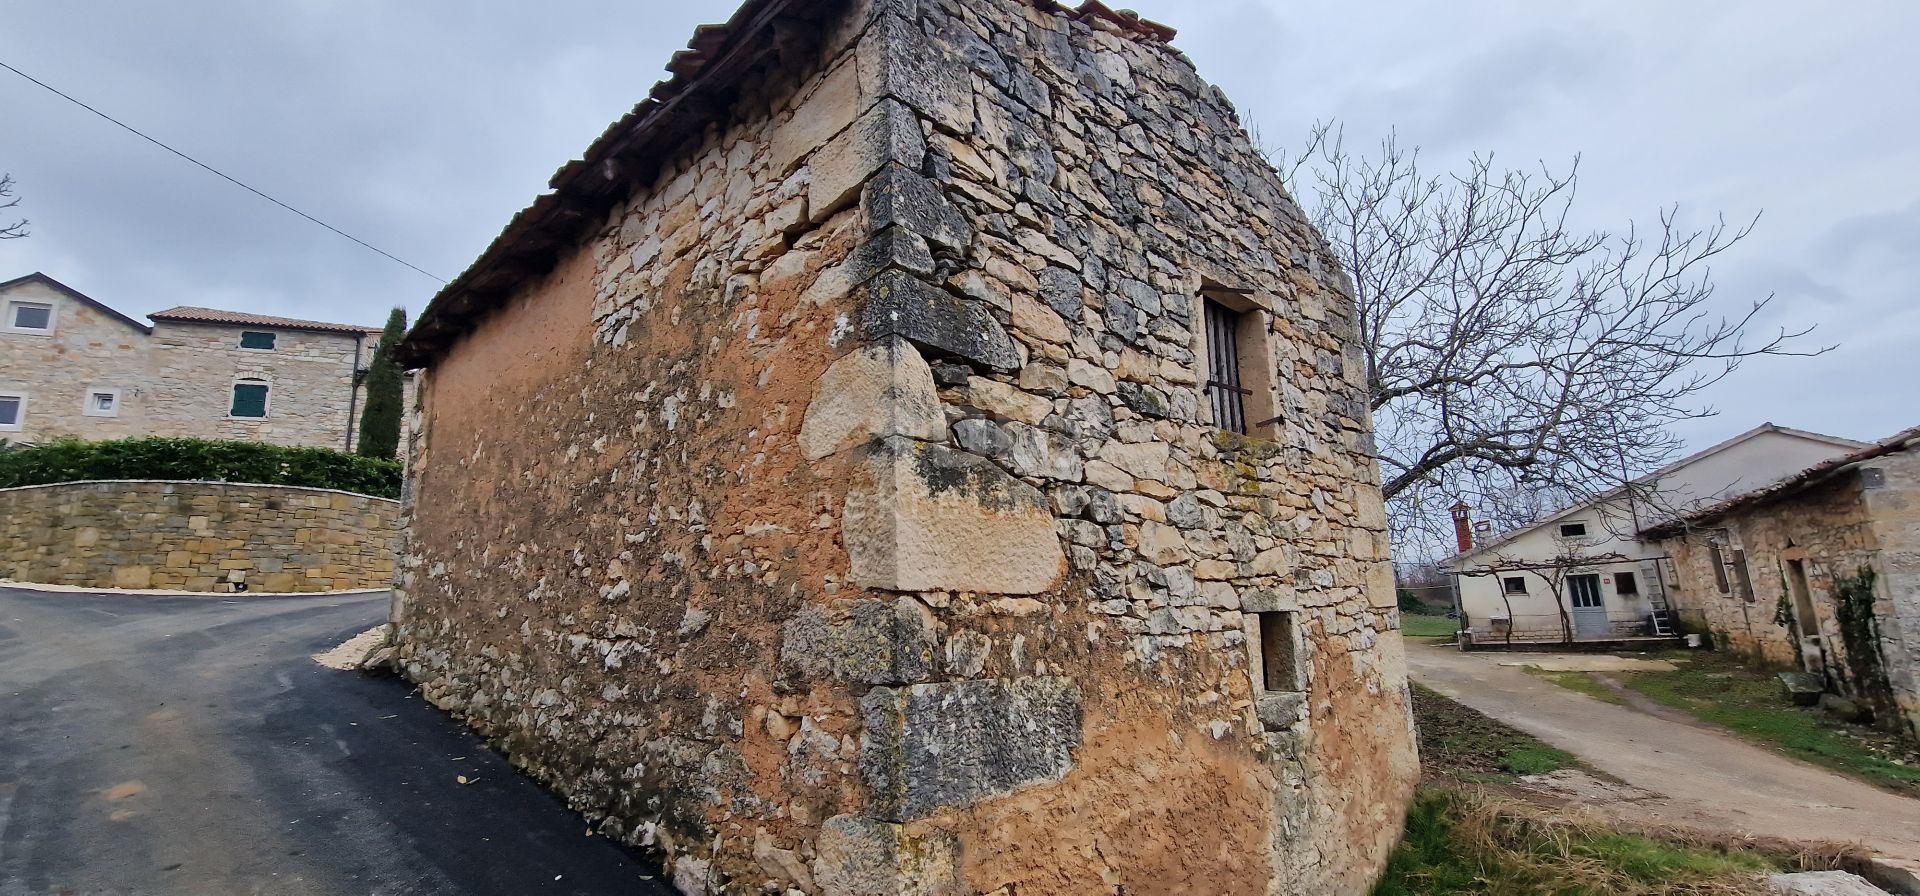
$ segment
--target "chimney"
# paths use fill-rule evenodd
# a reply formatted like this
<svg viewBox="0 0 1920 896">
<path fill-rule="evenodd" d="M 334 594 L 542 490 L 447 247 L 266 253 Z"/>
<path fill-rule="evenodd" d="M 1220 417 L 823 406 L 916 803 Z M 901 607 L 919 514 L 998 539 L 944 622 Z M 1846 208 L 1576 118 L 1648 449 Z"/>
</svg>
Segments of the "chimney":
<svg viewBox="0 0 1920 896">
<path fill-rule="evenodd" d="M 1470 517 L 1470 507 L 1462 500 L 1457 500 L 1451 509 L 1454 525 L 1458 550 L 1462 553 L 1472 550 L 1474 546 L 1474 535 Z"/>
</svg>

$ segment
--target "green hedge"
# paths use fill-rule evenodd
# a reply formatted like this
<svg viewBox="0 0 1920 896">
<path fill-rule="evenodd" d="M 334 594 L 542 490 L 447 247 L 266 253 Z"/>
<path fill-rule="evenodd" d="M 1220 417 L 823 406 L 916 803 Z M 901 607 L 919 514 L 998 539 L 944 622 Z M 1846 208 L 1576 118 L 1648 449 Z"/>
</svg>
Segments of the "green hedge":
<svg viewBox="0 0 1920 896">
<path fill-rule="evenodd" d="M 0 452 L 0 488 L 89 480 L 201 480 L 283 485 L 331 489 L 390 498 L 399 497 L 403 469 L 398 462 L 365 457 L 325 448 L 285 447 L 252 442 L 173 438 L 139 438 L 99 441 L 64 439 L 31 446 L 6 446 Z"/>
</svg>

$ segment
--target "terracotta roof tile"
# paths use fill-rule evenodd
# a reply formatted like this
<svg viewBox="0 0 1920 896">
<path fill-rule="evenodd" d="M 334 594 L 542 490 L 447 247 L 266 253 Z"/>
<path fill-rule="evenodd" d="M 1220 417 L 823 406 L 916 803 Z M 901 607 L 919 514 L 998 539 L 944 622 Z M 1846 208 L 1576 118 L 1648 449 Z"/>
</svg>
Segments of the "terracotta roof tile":
<svg viewBox="0 0 1920 896">
<path fill-rule="evenodd" d="M 381 332 L 381 328 L 306 320 L 190 306 L 179 306 L 148 314 L 149 320 L 188 322 L 303 330 L 352 334 L 369 334 Z"/>
</svg>

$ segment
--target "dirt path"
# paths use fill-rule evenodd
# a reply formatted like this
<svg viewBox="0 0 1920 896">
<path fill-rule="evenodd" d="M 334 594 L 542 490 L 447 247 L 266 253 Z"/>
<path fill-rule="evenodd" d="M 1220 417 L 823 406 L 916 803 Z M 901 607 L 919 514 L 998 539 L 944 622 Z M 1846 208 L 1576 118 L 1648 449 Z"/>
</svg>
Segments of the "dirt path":
<svg viewBox="0 0 1920 896">
<path fill-rule="evenodd" d="M 1699 723 L 1681 722 L 1598 701 L 1500 663 L 1516 659 L 1512 654 L 1464 654 L 1450 647 L 1408 642 L 1414 678 L 1434 690 L 1575 754 L 1596 768 L 1664 798 L 1596 808 L 1640 821 L 1801 840 L 1854 841 L 1901 859 L 1920 860 L 1920 801 L 1899 796 L 1769 751 Z"/>
</svg>

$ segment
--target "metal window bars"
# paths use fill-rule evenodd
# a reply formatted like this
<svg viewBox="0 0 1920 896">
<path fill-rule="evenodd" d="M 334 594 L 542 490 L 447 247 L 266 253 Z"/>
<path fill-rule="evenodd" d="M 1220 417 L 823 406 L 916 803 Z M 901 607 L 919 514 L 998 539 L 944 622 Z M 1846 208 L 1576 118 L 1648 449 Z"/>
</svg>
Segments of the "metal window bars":
<svg viewBox="0 0 1920 896">
<path fill-rule="evenodd" d="M 1237 336 L 1241 315 L 1208 298 L 1203 307 L 1206 346 L 1208 357 L 1208 377 L 1205 388 L 1216 426 L 1236 433 L 1247 434 L 1244 397 L 1252 393 L 1241 385 L 1239 350 Z"/>
</svg>

